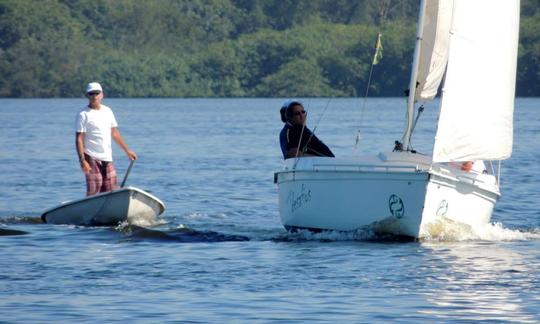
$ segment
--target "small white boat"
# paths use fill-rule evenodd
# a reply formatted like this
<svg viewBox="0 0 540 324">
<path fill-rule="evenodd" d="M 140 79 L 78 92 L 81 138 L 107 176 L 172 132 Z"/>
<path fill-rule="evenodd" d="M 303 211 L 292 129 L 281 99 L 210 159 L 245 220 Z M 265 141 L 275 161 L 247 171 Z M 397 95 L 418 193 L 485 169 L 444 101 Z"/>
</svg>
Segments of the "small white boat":
<svg viewBox="0 0 540 324">
<path fill-rule="evenodd" d="M 396 141 L 395 151 L 371 157 L 336 158 L 322 157 L 299 157 L 286 160 L 283 170 L 275 173 L 274 182 L 278 185 L 280 218 L 285 228 L 289 230 L 307 229 L 317 231 L 326 230 L 353 231 L 365 228 L 374 229 L 378 232 L 420 238 L 432 235 L 431 230 L 442 221 L 473 227 L 489 225 L 494 205 L 500 196 L 499 179 L 492 167 L 489 174 L 481 171 L 466 171 L 461 168 L 462 163 L 472 161 L 500 161 L 511 157 L 513 134 L 513 117 L 519 26 L 519 1 L 463 0 L 421 0 L 416 46 L 411 77 L 406 119 L 406 127 L 401 142 Z M 437 130 L 432 154 L 423 155 L 412 150 L 411 139 L 415 124 L 423 109 L 421 105 L 415 115 L 415 107 L 433 99 L 445 77 Z"/>
<path fill-rule="evenodd" d="M 46 211 L 42 214 L 41 218 L 45 223 L 100 226 L 114 226 L 121 222 L 127 221 L 130 223 L 141 225 L 149 225 L 156 224 L 158 216 L 164 212 L 165 206 L 163 202 L 149 193 L 134 187 L 125 187 L 110 192 L 102 193 L 72 201 L 66 202 Z"/>
</svg>

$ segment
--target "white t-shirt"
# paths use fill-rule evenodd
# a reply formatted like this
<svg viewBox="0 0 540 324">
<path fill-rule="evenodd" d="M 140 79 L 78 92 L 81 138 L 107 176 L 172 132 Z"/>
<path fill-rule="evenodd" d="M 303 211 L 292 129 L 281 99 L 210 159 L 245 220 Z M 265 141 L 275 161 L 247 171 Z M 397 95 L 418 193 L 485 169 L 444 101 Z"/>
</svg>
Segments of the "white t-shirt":
<svg viewBox="0 0 540 324">
<path fill-rule="evenodd" d="M 111 129 L 118 126 L 116 119 L 111 109 L 105 105 L 101 105 L 100 109 L 93 109 L 86 107 L 78 113 L 76 120 L 76 132 L 84 133 L 84 141 L 85 153 L 98 160 L 103 161 L 112 161 L 111 133 Z"/>
</svg>

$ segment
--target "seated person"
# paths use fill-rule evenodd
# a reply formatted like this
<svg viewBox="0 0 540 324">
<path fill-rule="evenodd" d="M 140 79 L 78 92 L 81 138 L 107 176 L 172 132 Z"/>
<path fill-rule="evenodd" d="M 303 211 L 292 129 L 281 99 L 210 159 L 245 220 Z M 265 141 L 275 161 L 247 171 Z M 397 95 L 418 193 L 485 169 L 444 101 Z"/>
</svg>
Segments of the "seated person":
<svg viewBox="0 0 540 324">
<path fill-rule="evenodd" d="M 282 120 L 285 124 L 280 133 L 280 144 L 284 159 L 292 158 L 298 156 L 317 156 L 334 157 L 334 155 L 329 148 L 312 133 L 306 125 L 306 112 L 302 104 L 297 101 L 287 101 L 282 107 L 280 111 Z"/>
<path fill-rule="evenodd" d="M 473 171 L 477 173 L 480 173 L 487 174 L 487 170 L 483 161 L 482 160 L 479 160 L 475 161 L 467 161 L 462 163 L 461 168 L 462 171 L 466 171 L 468 172 Z"/>
</svg>

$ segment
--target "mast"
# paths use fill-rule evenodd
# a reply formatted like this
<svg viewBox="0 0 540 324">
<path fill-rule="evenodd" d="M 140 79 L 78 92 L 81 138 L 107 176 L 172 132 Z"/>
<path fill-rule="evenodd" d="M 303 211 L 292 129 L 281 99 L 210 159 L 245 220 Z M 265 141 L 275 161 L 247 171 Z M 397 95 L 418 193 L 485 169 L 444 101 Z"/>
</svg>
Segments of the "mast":
<svg viewBox="0 0 540 324">
<path fill-rule="evenodd" d="M 403 148 L 404 150 L 408 151 L 410 144 L 410 140 L 412 133 L 414 115 L 414 111 L 416 91 L 416 87 L 418 72 L 419 60 L 421 49 L 423 34 L 424 18 L 426 6 L 426 1 L 422 0 L 420 6 L 419 16 L 416 39 L 415 48 L 411 73 L 411 77 L 409 87 L 409 93 L 407 105 L 406 122 L 407 122 L 404 134 L 402 138 Z"/>
</svg>

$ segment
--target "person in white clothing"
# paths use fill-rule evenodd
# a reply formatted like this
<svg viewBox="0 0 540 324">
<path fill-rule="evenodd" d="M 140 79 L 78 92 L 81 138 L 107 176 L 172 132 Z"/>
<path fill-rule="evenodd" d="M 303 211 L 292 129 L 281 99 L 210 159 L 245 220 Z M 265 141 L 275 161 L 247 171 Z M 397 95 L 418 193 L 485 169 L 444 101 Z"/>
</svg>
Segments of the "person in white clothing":
<svg viewBox="0 0 540 324">
<path fill-rule="evenodd" d="M 103 90 L 100 84 L 96 82 L 90 82 L 86 88 L 86 96 L 89 101 L 89 105 L 79 112 L 76 119 L 76 150 L 78 155 L 81 168 L 85 175 L 87 188 L 86 195 L 88 196 L 93 195 L 99 192 L 107 192 L 118 188 L 116 172 L 113 163 L 111 141 L 111 137 L 124 150 L 130 160 L 136 160 L 137 156 L 135 152 L 129 149 L 127 145 L 124 141 L 117 127 L 118 125 L 113 112 L 110 108 L 101 103 L 104 95 Z"/>
<path fill-rule="evenodd" d="M 476 161 L 466 161 L 461 164 L 461 170 L 469 172 L 472 171 L 478 173 L 488 174 L 485 164 L 482 160 L 478 160 Z"/>
</svg>

